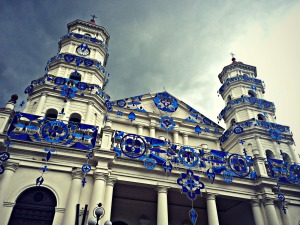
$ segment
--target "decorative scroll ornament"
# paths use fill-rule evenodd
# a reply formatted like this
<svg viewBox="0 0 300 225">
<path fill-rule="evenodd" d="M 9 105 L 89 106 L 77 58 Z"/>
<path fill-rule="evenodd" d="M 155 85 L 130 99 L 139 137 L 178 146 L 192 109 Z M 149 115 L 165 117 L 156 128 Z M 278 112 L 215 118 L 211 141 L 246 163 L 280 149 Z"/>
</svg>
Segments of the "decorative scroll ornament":
<svg viewBox="0 0 300 225">
<path fill-rule="evenodd" d="M 199 161 L 198 155 L 196 151 L 192 148 L 187 146 L 183 147 L 182 147 L 178 153 L 179 158 L 180 160 L 183 164 L 184 165 L 188 167 L 193 167 L 197 165 Z"/>
<path fill-rule="evenodd" d="M 162 92 L 164 93 L 160 93 L 156 94 L 156 95 L 153 100 L 155 104 L 158 109 L 165 112 L 169 112 L 172 113 L 176 111 L 178 107 L 178 103 L 176 99 L 172 96 L 166 92 Z"/>
<path fill-rule="evenodd" d="M 228 159 L 228 163 L 232 172 L 238 176 L 243 177 L 244 177 L 248 176 L 250 172 L 250 168 L 247 161 L 243 156 L 236 154 L 231 154 Z"/>
</svg>

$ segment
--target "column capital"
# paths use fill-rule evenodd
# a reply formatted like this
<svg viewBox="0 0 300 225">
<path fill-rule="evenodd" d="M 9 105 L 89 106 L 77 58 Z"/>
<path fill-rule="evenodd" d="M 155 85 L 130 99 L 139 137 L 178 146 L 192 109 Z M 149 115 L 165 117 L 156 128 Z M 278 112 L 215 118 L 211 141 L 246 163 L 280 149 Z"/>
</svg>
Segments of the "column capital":
<svg viewBox="0 0 300 225">
<path fill-rule="evenodd" d="M 83 178 L 83 174 L 81 168 L 74 167 L 73 169 L 72 167 L 72 180 L 75 179 L 82 179 Z"/>
<path fill-rule="evenodd" d="M 265 206 L 270 205 L 274 205 L 274 201 L 275 199 L 270 197 L 266 197 L 266 195 L 262 200 L 262 201 L 264 205 Z"/>
<path fill-rule="evenodd" d="M 42 96 L 48 96 L 48 93 L 43 92 L 41 95 Z"/>
<path fill-rule="evenodd" d="M 9 170 L 15 172 L 16 172 L 16 171 L 19 167 L 19 163 L 7 161 L 7 162 L 4 163 L 5 169 L 5 170 Z"/>
<path fill-rule="evenodd" d="M 260 206 L 260 199 L 258 198 L 252 198 L 251 201 L 251 206 L 253 207 Z"/>
<path fill-rule="evenodd" d="M 117 178 L 115 177 L 108 177 L 106 182 L 106 186 L 112 186 L 113 187 L 117 181 Z"/>
<path fill-rule="evenodd" d="M 136 126 L 139 128 L 143 128 L 143 125 L 139 124 Z"/>
<path fill-rule="evenodd" d="M 209 200 L 216 200 L 216 198 L 218 194 L 216 193 L 207 193 L 206 195 L 206 199 Z"/>
<path fill-rule="evenodd" d="M 95 180 L 99 180 L 106 181 L 108 177 L 108 174 L 101 172 L 97 172 L 95 171 L 93 175 L 93 176 Z"/>
<path fill-rule="evenodd" d="M 88 101 L 88 105 L 93 105 L 94 103 L 92 101 Z"/>
<path fill-rule="evenodd" d="M 166 193 L 166 195 L 170 187 L 166 186 L 158 185 L 157 186 L 155 190 L 159 193 Z"/>
</svg>

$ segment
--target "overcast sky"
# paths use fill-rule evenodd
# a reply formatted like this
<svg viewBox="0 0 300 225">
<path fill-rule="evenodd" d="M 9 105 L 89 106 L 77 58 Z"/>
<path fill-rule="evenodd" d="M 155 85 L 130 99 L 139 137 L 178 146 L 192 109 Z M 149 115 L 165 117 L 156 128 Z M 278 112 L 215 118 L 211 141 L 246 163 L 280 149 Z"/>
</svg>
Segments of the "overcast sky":
<svg viewBox="0 0 300 225">
<path fill-rule="evenodd" d="M 24 1 L 10 0 L 1 0 L 0 5 L 0 41 L 1 45 L 0 58 L 0 107 L 4 106 L 11 94 L 18 93 L 20 100 L 27 99 L 23 92 L 32 80 L 43 75 L 46 62 L 57 53 L 59 38 L 67 33 L 66 24 L 76 19 L 89 21 L 91 13 L 97 15 L 96 23 L 105 27 L 111 37 L 109 45 L 110 53 L 107 68 L 111 76 L 106 92 L 114 99 L 163 90 L 163 87 L 173 95 L 189 104 L 214 121 L 225 104 L 217 94 L 220 83 L 217 76 L 225 66 L 231 63 L 231 52 L 235 52 L 237 60 L 257 67 L 259 79 L 265 80 L 266 86 L 265 99 L 275 102 L 278 123 L 291 126 L 296 143 L 300 144 L 300 128 L 299 124 L 300 100 L 299 90 L 300 72 L 300 1 L 270 0 L 266 1 L 242 0 L 236 1 L 222 0 L 218 1 L 176 0 L 163 1 L 159 0 L 110 0 L 82 1 L 28 0 Z"/>
</svg>

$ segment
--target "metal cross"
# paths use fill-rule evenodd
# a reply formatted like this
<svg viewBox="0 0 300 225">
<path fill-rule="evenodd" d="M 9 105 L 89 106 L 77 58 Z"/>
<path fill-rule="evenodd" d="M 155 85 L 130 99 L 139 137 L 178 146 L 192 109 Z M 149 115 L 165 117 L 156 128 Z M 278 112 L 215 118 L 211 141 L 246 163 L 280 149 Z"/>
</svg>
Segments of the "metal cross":
<svg viewBox="0 0 300 225">
<path fill-rule="evenodd" d="M 94 15 L 90 15 L 94 21 L 95 18 L 99 18 L 98 17 Z"/>
<path fill-rule="evenodd" d="M 232 58 L 236 57 L 235 56 L 235 54 L 233 53 L 231 53 Z"/>
</svg>

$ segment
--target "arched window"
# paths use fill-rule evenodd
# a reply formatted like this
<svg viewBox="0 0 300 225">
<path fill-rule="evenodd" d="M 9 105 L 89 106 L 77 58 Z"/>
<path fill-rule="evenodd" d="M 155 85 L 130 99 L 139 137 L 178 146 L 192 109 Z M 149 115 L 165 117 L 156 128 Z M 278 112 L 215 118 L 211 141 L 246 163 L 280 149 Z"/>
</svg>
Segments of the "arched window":
<svg viewBox="0 0 300 225">
<path fill-rule="evenodd" d="M 81 121 L 81 115 L 77 113 L 72 113 L 69 118 L 70 123 L 71 122 L 80 123 Z"/>
<path fill-rule="evenodd" d="M 232 121 L 230 122 L 231 126 L 235 125 L 236 124 L 236 120 L 234 118 L 230 120 Z"/>
<path fill-rule="evenodd" d="M 11 225 L 19 225 L 23 224 L 36 225 L 44 224 L 42 225 L 52 225 L 55 212 L 55 208 L 57 205 L 56 197 L 49 189 L 42 187 L 34 187 L 28 189 L 21 193 L 21 195 L 17 198 L 10 220 L 8 224 Z"/>
<path fill-rule="evenodd" d="M 283 160 L 286 162 L 291 162 L 291 158 L 290 157 L 287 153 L 283 153 Z"/>
<path fill-rule="evenodd" d="M 228 102 L 232 100 L 232 99 L 231 95 L 228 95 L 227 100 Z"/>
<path fill-rule="evenodd" d="M 262 121 L 266 121 L 265 116 L 261 114 L 257 114 L 257 119 Z"/>
<path fill-rule="evenodd" d="M 251 97 L 255 97 L 256 99 L 257 95 L 253 90 L 249 90 L 248 93 L 249 96 Z"/>
<path fill-rule="evenodd" d="M 48 109 L 46 112 L 45 117 L 51 119 L 57 119 L 58 113 L 59 112 L 55 109 L 51 108 L 52 109 Z"/>
<path fill-rule="evenodd" d="M 76 71 L 72 72 L 70 75 L 70 79 L 77 80 L 77 81 L 81 81 L 81 77 L 82 77 L 80 73 Z"/>
<path fill-rule="evenodd" d="M 274 153 L 270 150 L 267 150 L 265 151 L 267 158 L 275 158 L 275 157 Z"/>
</svg>

